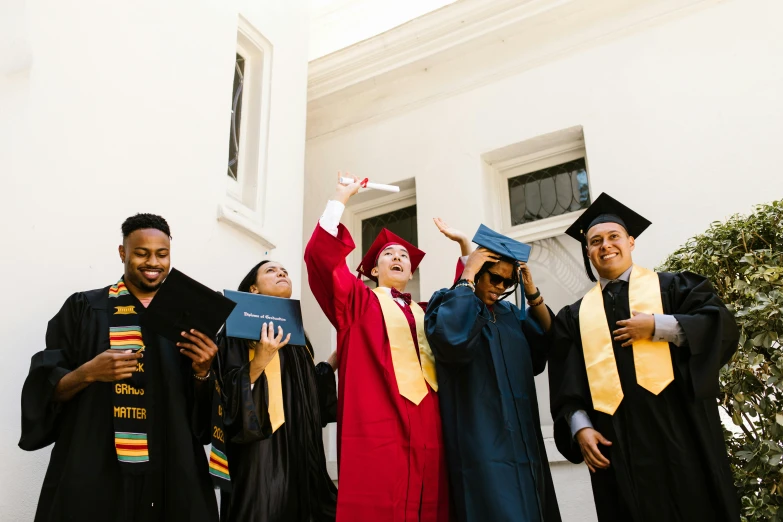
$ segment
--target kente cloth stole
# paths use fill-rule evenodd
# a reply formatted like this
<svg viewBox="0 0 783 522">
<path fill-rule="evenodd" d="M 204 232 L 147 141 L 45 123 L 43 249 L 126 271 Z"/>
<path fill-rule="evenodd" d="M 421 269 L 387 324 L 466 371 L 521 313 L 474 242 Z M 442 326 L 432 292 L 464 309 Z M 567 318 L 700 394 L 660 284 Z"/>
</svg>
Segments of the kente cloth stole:
<svg viewBox="0 0 783 522">
<path fill-rule="evenodd" d="M 417 405 L 421 402 L 428 392 L 426 384 L 427 382 L 436 393 L 438 389 L 435 361 L 424 331 L 424 311 L 417 303 L 411 302 L 410 308 L 415 320 L 419 352 L 419 358 L 417 355 L 409 324 L 404 313 L 390 295 L 383 288 L 377 288 L 373 290 L 379 300 L 390 344 L 392 362 L 398 387 L 401 395 Z"/>
<path fill-rule="evenodd" d="M 145 358 L 137 359 L 137 366 L 132 377 L 112 384 L 113 396 L 113 422 L 115 433 L 115 445 L 117 457 L 124 471 L 142 472 L 150 462 L 148 444 L 149 421 L 147 414 L 147 380 L 144 370 Z M 135 353 L 145 351 L 145 344 L 139 320 L 141 305 L 129 292 L 122 279 L 109 289 L 109 328 L 110 348 L 116 350 L 130 350 Z"/>
<path fill-rule="evenodd" d="M 594 410 L 613 415 L 624 397 L 614 354 L 612 336 L 606 316 L 600 282 L 583 297 L 579 312 L 580 332 L 589 386 Z M 639 385 L 656 395 L 674 380 L 671 356 L 668 343 L 646 340 L 633 343 L 633 354 L 637 381 Z M 658 275 L 652 271 L 634 264 L 630 275 L 629 286 L 629 310 L 651 314 L 664 314 Z"/>
<path fill-rule="evenodd" d="M 214 486 L 225 492 L 230 492 L 231 488 L 229 468 L 226 449 L 225 435 L 223 419 L 223 403 L 220 383 L 215 378 L 214 385 L 212 405 L 213 409 L 212 420 L 211 449 L 209 459 L 209 472 L 212 477 Z"/>
<path fill-rule="evenodd" d="M 281 368 L 279 352 L 275 352 L 274 356 L 264 369 L 263 372 L 266 376 L 269 395 L 268 413 L 273 432 L 274 432 L 285 422 L 285 418 L 283 406 L 283 395 L 281 375 Z M 255 349 L 249 348 L 249 361 L 253 361 L 255 354 Z"/>
</svg>

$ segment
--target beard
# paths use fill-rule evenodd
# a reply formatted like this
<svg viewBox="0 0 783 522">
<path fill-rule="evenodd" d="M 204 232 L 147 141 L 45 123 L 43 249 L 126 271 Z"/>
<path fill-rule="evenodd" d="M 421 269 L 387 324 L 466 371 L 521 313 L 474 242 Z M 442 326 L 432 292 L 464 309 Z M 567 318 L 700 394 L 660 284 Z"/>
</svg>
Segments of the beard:
<svg viewBox="0 0 783 522">
<path fill-rule="evenodd" d="M 165 278 L 161 278 L 161 280 L 155 283 L 151 283 L 142 276 L 135 274 L 130 274 L 129 277 L 133 285 L 142 290 L 150 292 L 156 291 L 162 284 Z"/>
</svg>

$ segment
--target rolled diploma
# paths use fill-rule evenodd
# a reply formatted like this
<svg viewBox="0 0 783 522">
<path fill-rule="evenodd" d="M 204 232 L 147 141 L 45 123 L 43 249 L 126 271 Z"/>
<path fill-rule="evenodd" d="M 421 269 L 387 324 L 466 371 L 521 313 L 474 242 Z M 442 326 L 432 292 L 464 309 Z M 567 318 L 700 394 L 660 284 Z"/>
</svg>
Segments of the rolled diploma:
<svg viewBox="0 0 783 522">
<path fill-rule="evenodd" d="M 366 188 L 390 192 L 399 192 L 400 188 L 397 186 L 369 182 L 368 182 L 365 186 Z M 344 185 L 348 185 L 354 182 L 354 180 L 350 178 L 341 177 L 339 182 Z"/>
</svg>

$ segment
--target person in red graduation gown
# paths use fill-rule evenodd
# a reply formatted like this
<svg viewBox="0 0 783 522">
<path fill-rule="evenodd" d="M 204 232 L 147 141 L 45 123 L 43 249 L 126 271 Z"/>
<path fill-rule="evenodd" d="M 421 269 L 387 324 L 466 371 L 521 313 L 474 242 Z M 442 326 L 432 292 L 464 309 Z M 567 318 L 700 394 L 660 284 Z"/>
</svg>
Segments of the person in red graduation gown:
<svg viewBox="0 0 783 522">
<path fill-rule="evenodd" d="M 411 302 L 405 288 L 425 253 L 384 229 L 370 248 L 358 269 L 359 273 L 377 282 L 379 287 L 372 291 L 349 270 L 344 259 L 355 247 L 351 236 L 339 220 L 349 198 L 358 192 L 360 184 L 356 182 L 346 186 L 339 184 L 305 250 L 305 260 L 311 289 L 322 309 L 337 330 L 338 394 L 338 456 L 339 478 L 337 521 L 410 522 L 444 522 L 450 520 L 449 491 L 439 409 L 434 361 L 424 334 L 423 307 Z"/>
</svg>

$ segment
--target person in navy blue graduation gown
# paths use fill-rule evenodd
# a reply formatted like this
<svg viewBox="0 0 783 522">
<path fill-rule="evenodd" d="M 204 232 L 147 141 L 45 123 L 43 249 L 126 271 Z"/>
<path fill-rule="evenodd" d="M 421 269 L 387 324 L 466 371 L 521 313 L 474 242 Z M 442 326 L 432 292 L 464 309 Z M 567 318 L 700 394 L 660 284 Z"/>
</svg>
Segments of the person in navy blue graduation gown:
<svg viewBox="0 0 783 522">
<path fill-rule="evenodd" d="M 439 380 L 439 395 L 451 490 L 457 519 L 461 521 L 542 521 L 549 522 L 561 520 L 541 431 L 534 377 L 545 369 L 549 344 L 548 333 L 553 317 L 534 284 L 529 268 L 518 260 L 527 258 L 528 246 L 499 235 L 482 226 L 473 241 L 482 246 L 469 255 L 459 281 L 451 288 L 437 291 L 430 301 L 425 318 L 427 337 L 434 353 Z M 512 293 L 521 278 L 528 300 L 529 314 L 503 299 Z"/>
</svg>

